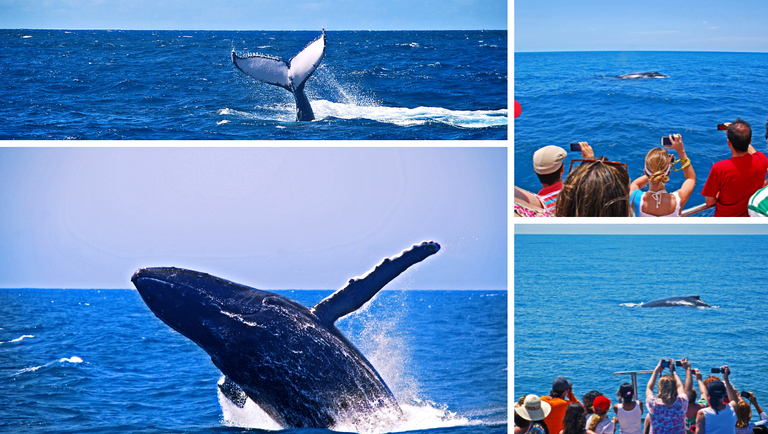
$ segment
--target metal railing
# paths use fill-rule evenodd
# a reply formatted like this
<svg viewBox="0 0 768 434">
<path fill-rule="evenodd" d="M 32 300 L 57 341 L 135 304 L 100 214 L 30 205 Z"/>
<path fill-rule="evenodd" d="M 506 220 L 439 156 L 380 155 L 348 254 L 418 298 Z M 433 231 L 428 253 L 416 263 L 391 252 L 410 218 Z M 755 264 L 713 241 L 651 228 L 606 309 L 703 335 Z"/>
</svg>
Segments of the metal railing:
<svg viewBox="0 0 768 434">
<path fill-rule="evenodd" d="M 643 371 L 627 371 L 614 373 L 614 375 L 631 375 L 632 380 L 632 384 L 634 393 L 634 397 L 638 397 L 637 384 L 637 374 L 650 374 L 654 372 L 653 370 L 645 370 Z"/>
</svg>

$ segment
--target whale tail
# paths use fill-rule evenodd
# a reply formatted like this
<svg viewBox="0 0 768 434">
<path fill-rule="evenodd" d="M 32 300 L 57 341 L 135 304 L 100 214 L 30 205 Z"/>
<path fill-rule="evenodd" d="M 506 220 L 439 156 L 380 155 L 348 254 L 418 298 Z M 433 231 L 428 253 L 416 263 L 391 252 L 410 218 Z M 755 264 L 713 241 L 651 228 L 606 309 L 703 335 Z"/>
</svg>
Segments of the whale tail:
<svg viewBox="0 0 768 434">
<path fill-rule="evenodd" d="M 304 93 L 304 85 L 320 64 L 325 54 L 326 42 L 326 35 L 323 28 L 321 36 L 312 42 L 287 62 L 281 59 L 257 54 L 248 54 L 243 57 L 237 55 L 233 50 L 231 54 L 232 60 L 235 66 L 244 73 L 263 82 L 281 87 L 291 92 L 294 96 L 296 101 L 297 121 L 310 121 L 314 119 L 314 114 L 307 98 Z"/>
</svg>

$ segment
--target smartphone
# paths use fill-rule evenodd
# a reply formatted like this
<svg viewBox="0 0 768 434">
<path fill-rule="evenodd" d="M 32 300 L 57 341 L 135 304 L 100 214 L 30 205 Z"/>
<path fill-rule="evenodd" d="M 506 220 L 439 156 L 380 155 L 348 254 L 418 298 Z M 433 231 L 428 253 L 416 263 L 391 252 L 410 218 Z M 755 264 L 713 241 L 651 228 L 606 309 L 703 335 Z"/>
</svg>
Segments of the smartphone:
<svg viewBox="0 0 768 434">
<path fill-rule="evenodd" d="M 719 368 L 711 368 L 711 373 L 724 373 L 724 370 L 722 370 Z"/>
<path fill-rule="evenodd" d="M 667 136 L 663 137 L 661 137 L 661 146 L 666 148 L 670 148 L 672 147 L 672 143 L 669 137 Z"/>
<path fill-rule="evenodd" d="M 740 392 L 741 397 L 749 399 L 750 395 L 750 392 L 745 391 L 741 391 L 743 392 Z"/>
<path fill-rule="evenodd" d="M 676 360 L 678 361 L 675 361 L 675 365 L 678 367 L 682 367 L 682 362 L 680 360 Z"/>
<path fill-rule="evenodd" d="M 581 145 L 578 143 L 571 143 L 570 146 L 570 150 L 572 151 L 576 151 L 580 152 L 581 150 Z"/>
<path fill-rule="evenodd" d="M 727 130 L 727 128 L 725 124 L 718 124 L 717 127 L 718 130 Z"/>
</svg>

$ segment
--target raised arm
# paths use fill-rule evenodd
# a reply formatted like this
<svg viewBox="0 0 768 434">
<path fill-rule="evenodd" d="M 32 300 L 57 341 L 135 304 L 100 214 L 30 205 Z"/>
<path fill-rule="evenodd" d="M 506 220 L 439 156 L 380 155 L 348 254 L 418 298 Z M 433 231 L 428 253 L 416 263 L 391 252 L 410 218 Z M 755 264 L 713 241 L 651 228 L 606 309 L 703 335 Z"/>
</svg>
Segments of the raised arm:
<svg viewBox="0 0 768 434">
<path fill-rule="evenodd" d="M 685 357 L 681 361 L 682 366 L 685 370 L 685 378 L 684 387 L 686 395 L 690 396 L 690 393 L 692 389 L 692 373 L 690 363 Z"/>
<path fill-rule="evenodd" d="M 674 361 L 671 357 L 669 360 L 669 370 L 676 382 L 678 394 L 678 397 L 682 395 L 687 397 L 687 395 L 684 386 L 675 370 L 675 366 Z"/>
<path fill-rule="evenodd" d="M 664 368 L 662 368 L 661 364 L 663 361 L 663 359 L 660 359 L 651 376 L 647 385 L 646 390 L 646 396 L 645 398 L 647 402 L 650 396 L 654 395 L 653 391 L 658 375 L 662 372 Z"/>
<path fill-rule="evenodd" d="M 681 135 L 675 134 L 669 136 L 672 143 L 672 148 L 677 152 L 682 165 L 683 165 L 683 173 L 685 177 L 685 180 L 678 192 L 680 199 L 680 208 L 682 209 L 685 204 L 691 196 L 694 190 L 696 182 L 696 175 L 692 165 L 686 154 Z"/>
<path fill-rule="evenodd" d="M 729 381 L 730 371 L 729 367 L 726 365 L 720 368 L 724 371 L 723 373 L 724 383 L 725 383 L 729 401 L 733 404 L 738 402 L 738 396 L 735 390 Z"/>
<path fill-rule="evenodd" d="M 703 398 L 705 402 L 708 402 L 708 396 L 707 392 L 706 387 L 702 378 L 701 372 L 697 369 L 693 369 L 697 381 L 701 397 Z"/>
</svg>

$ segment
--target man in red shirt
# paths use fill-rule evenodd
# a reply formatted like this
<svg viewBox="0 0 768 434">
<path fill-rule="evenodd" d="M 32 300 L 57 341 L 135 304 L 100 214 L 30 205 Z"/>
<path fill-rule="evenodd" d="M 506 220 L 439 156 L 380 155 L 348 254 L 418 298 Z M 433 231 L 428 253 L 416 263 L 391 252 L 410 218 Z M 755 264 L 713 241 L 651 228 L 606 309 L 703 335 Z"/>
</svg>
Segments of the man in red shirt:
<svg viewBox="0 0 768 434">
<path fill-rule="evenodd" d="M 563 419 L 566 410 L 570 403 L 580 403 L 573 393 L 572 387 L 572 383 L 564 377 L 557 377 L 553 382 L 552 389 L 549 396 L 542 396 L 540 401 L 549 403 L 551 408 L 550 412 L 544 419 L 550 434 L 559 433 L 563 427 Z"/>
<path fill-rule="evenodd" d="M 748 217 L 748 203 L 750 196 L 763 186 L 768 170 L 768 158 L 762 153 L 757 151 L 751 146 L 752 134 L 750 125 L 745 121 L 738 119 L 729 125 L 727 131 L 728 143 L 732 155 L 730 159 L 717 162 L 713 165 L 702 191 L 706 204 L 716 206 L 715 217 Z"/>
</svg>

